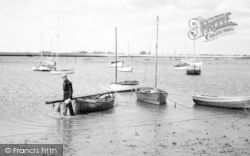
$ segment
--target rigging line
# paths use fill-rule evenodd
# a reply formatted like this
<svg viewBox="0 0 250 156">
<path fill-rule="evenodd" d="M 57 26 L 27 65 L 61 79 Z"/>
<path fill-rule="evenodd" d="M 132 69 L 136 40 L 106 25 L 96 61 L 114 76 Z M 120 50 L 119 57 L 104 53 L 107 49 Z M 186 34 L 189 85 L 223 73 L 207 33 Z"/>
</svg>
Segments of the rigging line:
<svg viewBox="0 0 250 156">
<path fill-rule="evenodd" d="M 143 80 L 142 81 L 144 82 L 146 78 L 146 76 L 148 65 L 149 61 L 147 61 L 146 66 L 146 67 Z"/>
<path fill-rule="evenodd" d="M 124 97 L 119 94 L 118 93 L 118 92 L 111 89 L 100 86 L 100 88 L 105 89 L 103 90 L 114 91 L 116 94 L 117 95 L 123 99 L 124 101 L 129 102 L 129 101 L 124 98 Z"/>
<path fill-rule="evenodd" d="M 148 52 L 151 53 L 151 49 L 153 42 L 155 31 L 156 30 L 152 29 L 153 31 L 152 30 L 151 40 L 149 46 Z"/>
<path fill-rule="evenodd" d="M 176 103 L 177 104 L 183 107 L 190 109 L 192 109 L 192 107 L 189 107 L 181 104 L 169 98 L 168 99 L 174 103 L 175 103 L 175 107 L 176 107 Z"/>
</svg>

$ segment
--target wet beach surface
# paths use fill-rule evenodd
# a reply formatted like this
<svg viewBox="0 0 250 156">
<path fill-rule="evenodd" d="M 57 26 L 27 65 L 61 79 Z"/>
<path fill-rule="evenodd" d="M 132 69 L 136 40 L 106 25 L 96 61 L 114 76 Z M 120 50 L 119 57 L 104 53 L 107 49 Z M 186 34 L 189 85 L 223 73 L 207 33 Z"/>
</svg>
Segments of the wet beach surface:
<svg viewBox="0 0 250 156">
<path fill-rule="evenodd" d="M 59 75 L 54 75 L 44 72 L 35 72 L 31 70 L 32 66 L 38 64 L 40 57 L 0 57 L 1 79 L 1 87 L 0 91 L 1 97 L 0 105 L 1 111 L 0 118 L 0 143 L 30 143 L 64 144 L 64 155 L 71 155 L 193 155 L 249 155 L 250 140 L 250 116 L 248 111 L 237 109 L 225 109 L 193 105 L 192 94 L 200 94 L 230 96 L 250 96 L 250 89 L 250 72 L 249 60 L 213 60 L 209 59 L 203 60 L 202 72 L 200 76 L 189 76 L 182 70 L 174 70 L 173 66 L 179 61 L 159 59 L 159 68 L 158 87 L 168 92 L 167 105 L 159 106 L 147 104 L 136 101 L 136 97 L 133 92 L 125 93 L 119 93 L 116 97 L 114 108 L 103 112 L 99 112 L 83 115 L 61 117 L 56 112 L 56 106 L 53 110 L 52 105 L 45 105 L 45 101 L 62 99 L 62 80 Z M 76 73 L 68 76 L 73 85 L 75 96 L 107 91 L 102 88 L 109 88 L 110 82 L 114 81 L 114 68 L 106 67 L 113 58 L 92 58 L 87 60 L 83 58 L 60 58 L 61 67 L 72 67 L 76 69 Z M 154 80 L 154 59 L 148 61 L 141 58 L 122 58 L 126 63 L 134 68 L 134 73 L 118 73 L 118 80 L 140 80 L 140 86 L 153 86 Z"/>
</svg>

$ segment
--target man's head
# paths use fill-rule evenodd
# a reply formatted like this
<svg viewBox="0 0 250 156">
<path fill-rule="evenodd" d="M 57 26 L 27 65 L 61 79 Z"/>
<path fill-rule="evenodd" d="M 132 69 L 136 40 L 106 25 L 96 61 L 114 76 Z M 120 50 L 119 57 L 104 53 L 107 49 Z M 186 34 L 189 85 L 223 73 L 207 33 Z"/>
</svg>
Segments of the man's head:
<svg viewBox="0 0 250 156">
<path fill-rule="evenodd" d="M 62 74 L 62 76 L 61 76 L 63 80 L 66 80 L 67 79 L 67 75 L 66 74 Z"/>
</svg>

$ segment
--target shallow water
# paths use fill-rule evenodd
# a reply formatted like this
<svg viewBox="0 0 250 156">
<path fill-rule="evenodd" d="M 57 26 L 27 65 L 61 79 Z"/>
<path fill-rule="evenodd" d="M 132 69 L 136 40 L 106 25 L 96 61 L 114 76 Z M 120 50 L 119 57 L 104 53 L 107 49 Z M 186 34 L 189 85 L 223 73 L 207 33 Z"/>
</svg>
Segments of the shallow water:
<svg viewBox="0 0 250 156">
<path fill-rule="evenodd" d="M 242 113 L 242 110 L 226 109 L 205 107 L 194 105 L 192 98 L 192 94 L 201 94 L 227 96 L 250 96 L 250 60 L 228 59 L 213 60 L 211 59 L 202 59 L 203 63 L 201 76 L 192 76 L 186 75 L 185 70 L 176 70 L 172 67 L 180 61 L 175 60 L 159 59 L 158 70 L 158 87 L 168 92 L 167 105 L 159 106 L 142 103 L 136 101 L 136 97 L 134 93 L 121 93 L 116 96 L 115 108 L 106 111 L 71 117 L 61 118 L 50 105 L 45 105 L 45 101 L 62 99 L 62 80 L 60 75 L 52 75 L 47 72 L 38 72 L 32 71 L 31 66 L 39 64 L 40 57 L 0 57 L 0 93 L 1 97 L 0 104 L 0 137 L 31 134 L 35 133 L 42 134 L 61 134 L 60 138 L 56 138 L 69 146 L 64 150 L 69 151 L 82 151 L 79 142 L 86 132 L 82 130 L 89 128 L 117 128 L 131 126 L 141 126 L 151 124 L 160 121 L 168 123 L 196 119 L 213 116 L 228 115 Z M 75 73 L 68 76 L 69 80 L 73 83 L 74 96 L 78 96 L 107 91 L 110 83 L 115 80 L 115 69 L 107 66 L 113 58 L 105 57 L 96 57 L 94 58 L 60 58 L 58 65 L 62 68 L 75 68 Z M 125 61 L 125 66 L 131 66 L 134 68 L 133 73 L 118 72 L 118 81 L 127 80 L 140 80 L 140 86 L 154 86 L 154 59 L 146 60 L 143 58 L 120 58 Z"/>
</svg>

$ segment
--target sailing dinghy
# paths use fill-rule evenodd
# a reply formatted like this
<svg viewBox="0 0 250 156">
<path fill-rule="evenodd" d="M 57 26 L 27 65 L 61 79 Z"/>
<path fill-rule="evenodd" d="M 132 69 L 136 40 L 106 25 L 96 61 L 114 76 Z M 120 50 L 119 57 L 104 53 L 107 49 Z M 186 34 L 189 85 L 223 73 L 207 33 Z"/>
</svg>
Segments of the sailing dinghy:
<svg viewBox="0 0 250 156">
<path fill-rule="evenodd" d="M 158 53 L 158 29 L 159 19 L 157 15 L 157 28 L 156 43 L 156 47 L 155 64 L 155 87 L 142 87 L 137 89 L 136 92 L 137 100 L 140 101 L 153 104 L 159 105 L 166 104 L 166 100 L 168 93 L 160 89 L 157 89 L 157 71 Z"/>
<path fill-rule="evenodd" d="M 75 72 L 73 68 L 71 69 L 58 69 L 57 67 L 53 70 L 51 70 L 51 74 L 73 74 Z M 58 28 L 57 43 L 57 52 L 56 67 L 58 63 L 58 59 L 59 55 L 58 56 L 59 48 L 59 16 L 58 18 Z"/>
<path fill-rule="evenodd" d="M 139 81 L 133 80 L 120 81 L 119 83 L 117 80 L 117 73 L 118 65 L 119 64 L 115 63 L 115 82 L 114 82 L 110 84 L 110 89 L 113 91 L 120 91 L 118 92 L 125 91 L 132 91 L 136 89 L 138 84 L 139 84 Z M 117 28 L 115 28 L 115 47 L 116 61 L 114 62 L 117 62 Z"/>
</svg>

